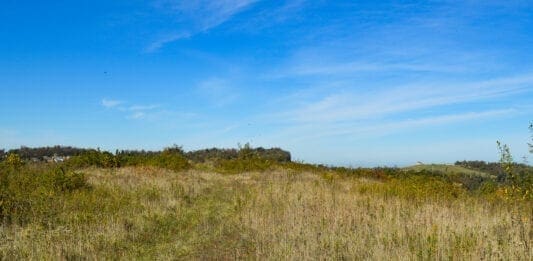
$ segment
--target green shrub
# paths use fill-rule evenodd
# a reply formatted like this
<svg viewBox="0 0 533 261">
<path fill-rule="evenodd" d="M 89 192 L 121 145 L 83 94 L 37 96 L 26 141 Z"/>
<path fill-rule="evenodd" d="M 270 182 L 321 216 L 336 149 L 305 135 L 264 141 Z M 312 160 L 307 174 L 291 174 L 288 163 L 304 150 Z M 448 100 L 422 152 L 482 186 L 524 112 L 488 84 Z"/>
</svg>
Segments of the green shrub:
<svg viewBox="0 0 533 261">
<path fill-rule="evenodd" d="M 57 166 L 52 167 L 49 165 L 41 165 L 37 166 L 23 166 L 16 169 L 8 166 L 0 166 L 0 223 L 14 223 L 23 225 L 31 221 L 37 220 L 44 224 L 50 224 L 60 211 L 60 204 L 64 194 L 89 187 L 83 174 L 73 172 Z"/>
<path fill-rule="evenodd" d="M 161 152 L 155 153 L 148 153 L 144 154 L 136 153 L 121 153 L 116 156 L 117 164 L 121 166 L 149 166 L 168 169 L 175 171 L 180 171 L 188 169 L 192 166 L 191 165 L 185 156 L 183 150 L 179 146 L 175 146 L 166 149 Z"/>
<path fill-rule="evenodd" d="M 259 171 L 264 171 L 272 167 L 272 163 L 267 160 L 254 158 L 252 159 L 243 159 L 221 160 L 216 162 L 215 166 L 217 172 L 227 174 L 237 174 L 246 172 Z"/>
<path fill-rule="evenodd" d="M 24 162 L 18 154 L 11 153 L 6 157 L 5 164 L 8 166 L 14 168 L 18 168 L 24 165 Z"/>
<path fill-rule="evenodd" d="M 118 161 L 114 155 L 108 152 L 102 152 L 98 150 L 90 150 L 77 156 L 73 157 L 67 161 L 67 165 L 72 168 L 98 167 L 107 168 L 119 167 Z"/>
<path fill-rule="evenodd" d="M 440 177 L 432 176 L 413 175 L 405 178 L 391 180 L 387 186 L 386 195 L 398 196 L 414 200 L 441 199 L 448 200 L 460 197 L 466 193 L 466 190 L 461 186 L 459 186 Z"/>
<path fill-rule="evenodd" d="M 68 171 L 63 168 L 56 168 L 53 175 L 54 185 L 56 189 L 65 192 L 69 192 L 83 188 L 89 187 L 84 174 L 80 172 Z"/>
<path fill-rule="evenodd" d="M 187 159 L 180 153 L 173 151 L 164 151 L 159 155 L 153 156 L 148 158 L 144 163 L 149 166 L 153 166 L 161 168 L 164 168 L 176 171 L 180 171 L 185 170 L 191 167 L 191 166 Z"/>
<path fill-rule="evenodd" d="M 498 188 L 498 184 L 494 181 L 490 180 L 483 182 L 477 190 L 478 194 L 485 195 L 487 195 L 492 194 L 496 192 Z"/>
<path fill-rule="evenodd" d="M 287 151 L 285 151 L 279 148 L 273 148 L 267 149 L 260 147 L 256 148 L 252 148 L 248 143 L 243 146 L 239 146 L 239 149 L 223 149 L 215 148 L 192 151 L 185 153 L 186 157 L 193 162 L 202 163 L 217 161 L 222 160 L 232 160 L 232 159 L 256 157 L 278 163 L 287 162 L 291 162 L 291 154 Z"/>
</svg>

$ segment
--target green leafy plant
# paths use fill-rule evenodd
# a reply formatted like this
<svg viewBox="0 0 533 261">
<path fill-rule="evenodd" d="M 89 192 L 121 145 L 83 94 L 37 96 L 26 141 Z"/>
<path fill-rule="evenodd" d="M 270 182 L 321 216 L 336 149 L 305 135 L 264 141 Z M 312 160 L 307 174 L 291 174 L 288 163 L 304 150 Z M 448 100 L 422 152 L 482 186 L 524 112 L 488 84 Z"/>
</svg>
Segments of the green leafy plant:
<svg viewBox="0 0 533 261">
<path fill-rule="evenodd" d="M 18 168 L 24 165 L 24 162 L 18 154 L 16 154 L 12 153 L 8 155 L 6 159 L 6 164 L 11 167 L 16 168 Z"/>
<path fill-rule="evenodd" d="M 27 165 L 16 168 L 6 167 L 0 167 L 0 223 L 8 224 L 15 223 L 21 225 L 34 221 L 37 221 L 44 224 L 54 223 L 54 220 L 61 211 L 61 206 L 60 202 L 64 198 L 64 194 L 73 192 L 77 190 L 90 188 L 83 174 L 66 169 L 62 167 L 47 165 L 33 166 Z"/>
<path fill-rule="evenodd" d="M 92 166 L 97 167 L 108 168 L 119 167 L 119 163 L 114 155 L 110 153 L 105 151 L 103 152 L 99 150 L 89 150 L 77 156 L 73 157 L 67 161 L 67 165 L 72 168 L 83 168 Z"/>
<path fill-rule="evenodd" d="M 497 141 L 497 145 L 500 156 L 500 160 L 499 161 L 502 168 L 506 177 L 506 179 L 508 179 L 512 182 L 516 182 L 516 178 L 513 172 L 513 158 L 511 154 L 509 146 L 507 144 L 503 144 L 499 141 Z"/>
<path fill-rule="evenodd" d="M 262 157 L 258 150 L 251 147 L 249 143 L 247 143 L 243 146 L 239 145 L 239 150 L 237 154 L 237 158 L 227 160 L 223 159 L 216 162 L 216 171 L 227 174 L 236 174 L 245 172 L 258 171 L 263 171 L 273 167 L 276 163 L 276 162 L 263 157 Z"/>
<path fill-rule="evenodd" d="M 500 155 L 500 163 L 508 183 L 507 186 L 503 187 L 498 190 L 499 193 L 503 198 L 508 199 L 515 198 L 523 200 L 529 200 L 533 199 L 532 190 L 533 192 L 533 175 L 530 171 L 520 172 L 516 172 L 514 168 L 515 163 L 511 154 L 509 146 L 498 141 L 497 140 L 497 144 Z"/>
</svg>

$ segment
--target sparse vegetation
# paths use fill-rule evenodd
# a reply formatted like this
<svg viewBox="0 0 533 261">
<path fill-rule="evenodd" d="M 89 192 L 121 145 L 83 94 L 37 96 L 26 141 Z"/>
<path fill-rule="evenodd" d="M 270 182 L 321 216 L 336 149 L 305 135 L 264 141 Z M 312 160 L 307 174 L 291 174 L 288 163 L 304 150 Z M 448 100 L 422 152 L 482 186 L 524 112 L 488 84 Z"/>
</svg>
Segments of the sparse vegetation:
<svg viewBox="0 0 533 261">
<path fill-rule="evenodd" d="M 531 123 L 530 122 L 529 129 L 531 133 L 531 143 L 528 143 L 529 148 L 529 152 L 532 153 L 533 153 L 533 123 Z"/>
</svg>

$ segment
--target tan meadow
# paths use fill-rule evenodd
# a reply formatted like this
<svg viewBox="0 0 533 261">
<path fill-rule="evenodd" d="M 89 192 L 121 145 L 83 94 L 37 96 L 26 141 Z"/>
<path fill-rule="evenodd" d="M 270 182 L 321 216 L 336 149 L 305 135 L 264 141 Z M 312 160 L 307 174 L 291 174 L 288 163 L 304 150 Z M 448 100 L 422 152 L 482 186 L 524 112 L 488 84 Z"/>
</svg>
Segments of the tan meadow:
<svg viewBox="0 0 533 261">
<path fill-rule="evenodd" d="M 72 192 L 58 201 L 56 206 L 61 210 L 58 217 L 49 222 L 32 222 L 23 226 L 3 226 L 0 231 L 0 258 L 9 260 L 28 259 L 155 259 L 166 260 L 181 259 L 340 260 L 358 260 L 362 259 L 385 260 L 472 260 L 487 259 L 510 260 L 529 260 L 533 257 L 532 238 L 532 206 L 530 201 L 506 201 L 496 196 L 476 196 L 465 193 L 461 188 L 443 187 L 441 191 L 416 184 L 409 185 L 393 180 L 386 181 L 360 177 L 349 177 L 338 175 L 334 172 L 316 173 L 279 168 L 274 170 L 227 175 L 206 171 L 194 170 L 175 172 L 149 167 L 130 167 L 115 169 L 92 168 L 84 170 L 91 188 Z"/>
</svg>

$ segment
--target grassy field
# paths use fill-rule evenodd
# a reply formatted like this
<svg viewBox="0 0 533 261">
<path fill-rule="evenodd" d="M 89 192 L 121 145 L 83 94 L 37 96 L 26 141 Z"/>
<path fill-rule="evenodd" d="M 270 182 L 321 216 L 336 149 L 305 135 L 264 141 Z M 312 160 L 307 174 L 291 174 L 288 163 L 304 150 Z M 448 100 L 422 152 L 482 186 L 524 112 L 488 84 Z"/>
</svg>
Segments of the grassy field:
<svg viewBox="0 0 533 261">
<path fill-rule="evenodd" d="M 431 177 L 393 178 L 377 178 L 345 175 L 333 170 L 316 171 L 277 167 L 273 169 L 235 174 L 221 174 L 206 170 L 171 171 L 153 167 L 126 167 L 122 168 L 87 168 L 82 171 L 88 184 L 51 195 L 52 200 L 44 201 L 43 209 L 35 207 L 27 215 L 34 217 L 22 222 L 2 225 L 0 231 L 0 259 L 16 260 L 23 259 L 45 260 L 52 259 L 162 259 L 222 259 L 306 260 L 311 259 L 354 260 L 366 259 L 389 260 L 529 260 L 533 259 L 532 200 L 508 199 L 498 190 L 482 195 L 469 192 L 460 186 Z"/>
<path fill-rule="evenodd" d="M 405 170 L 424 171 L 439 172 L 447 174 L 465 174 L 471 176 L 476 176 L 488 178 L 490 175 L 484 172 L 480 171 L 473 170 L 460 166 L 455 165 L 437 164 L 423 164 L 419 165 L 416 165 L 404 168 Z"/>
</svg>

